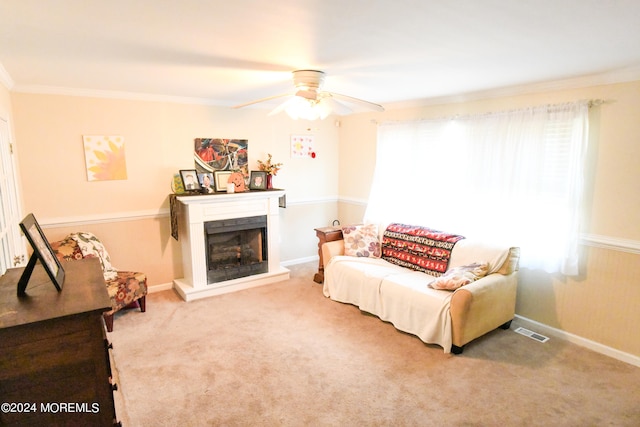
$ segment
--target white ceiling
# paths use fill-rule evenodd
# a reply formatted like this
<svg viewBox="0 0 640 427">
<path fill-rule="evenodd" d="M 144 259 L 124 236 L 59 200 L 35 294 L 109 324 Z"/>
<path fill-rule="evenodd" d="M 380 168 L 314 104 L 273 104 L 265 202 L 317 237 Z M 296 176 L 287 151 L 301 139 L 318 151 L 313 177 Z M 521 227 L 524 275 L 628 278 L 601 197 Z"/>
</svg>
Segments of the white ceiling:
<svg viewBox="0 0 640 427">
<path fill-rule="evenodd" d="M 171 97 L 228 106 L 292 90 L 291 71 L 298 69 L 318 69 L 327 72 L 325 89 L 383 104 L 490 91 L 508 87 L 597 78 L 627 80 L 640 79 L 640 0 L 201 0 L 1 0 L 0 5 L 0 80 L 13 91 Z"/>
</svg>

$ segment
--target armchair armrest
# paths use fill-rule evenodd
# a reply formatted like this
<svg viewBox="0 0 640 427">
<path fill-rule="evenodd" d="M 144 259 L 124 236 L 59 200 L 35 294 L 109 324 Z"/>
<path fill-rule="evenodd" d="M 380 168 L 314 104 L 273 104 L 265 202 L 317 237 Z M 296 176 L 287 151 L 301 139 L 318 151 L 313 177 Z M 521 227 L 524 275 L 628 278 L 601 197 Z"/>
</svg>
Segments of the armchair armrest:
<svg viewBox="0 0 640 427">
<path fill-rule="evenodd" d="M 344 255 L 344 240 L 334 240 L 336 241 L 327 242 L 322 245 L 322 254 L 324 265 L 328 264 L 332 257 L 339 255 Z"/>
</svg>

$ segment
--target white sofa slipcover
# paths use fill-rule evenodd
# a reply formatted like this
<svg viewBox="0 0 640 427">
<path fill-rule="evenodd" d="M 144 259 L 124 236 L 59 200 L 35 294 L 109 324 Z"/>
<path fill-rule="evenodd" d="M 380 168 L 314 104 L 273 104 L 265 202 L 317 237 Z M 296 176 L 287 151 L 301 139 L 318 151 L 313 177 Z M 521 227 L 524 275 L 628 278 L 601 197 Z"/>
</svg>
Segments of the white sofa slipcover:
<svg viewBox="0 0 640 427">
<path fill-rule="evenodd" d="M 453 248 L 447 270 L 476 262 L 488 262 L 487 275 L 454 291 L 433 289 L 429 285 L 436 277 L 393 264 L 380 258 L 344 256 L 344 240 L 325 243 L 322 247 L 325 270 L 323 292 L 325 296 L 335 301 L 356 305 L 361 309 L 391 323 L 399 330 L 416 335 L 425 343 L 440 345 L 446 353 L 461 353 L 465 344 L 499 327 L 508 329 L 515 312 L 519 248 L 496 246 L 464 239 L 457 242 Z"/>
</svg>

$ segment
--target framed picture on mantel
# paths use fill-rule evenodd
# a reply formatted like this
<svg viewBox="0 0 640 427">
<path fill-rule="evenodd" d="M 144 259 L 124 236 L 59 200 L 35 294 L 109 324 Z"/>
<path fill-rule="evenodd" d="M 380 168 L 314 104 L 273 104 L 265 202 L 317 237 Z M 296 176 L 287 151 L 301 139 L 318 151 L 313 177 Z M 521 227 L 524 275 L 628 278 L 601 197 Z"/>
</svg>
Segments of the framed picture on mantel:
<svg viewBox="0 0 640 427">
<path fill-rule="evenodd" d="M 218 171 L 214 171 L 214 175 L 215 187 L 216 192 L 226 192 L 227 190 L 228 181 L 233 172 L 228 170 L 222 170 Z"/>
<path fill-rule="evenodd" d="M 180 170 L 180 174 L 183 184 L 183 188 L 187 191 L 200 191 L 201 187 L 197 176 L 197 172 L 194 168 L 193 170 Z"/>
<path fill-rule="evenodd" d="M 266 190 L 267 186 L 267 173 L 264 171 L 251 171 L 250 180 L 250 190 Z"/>
</svg>

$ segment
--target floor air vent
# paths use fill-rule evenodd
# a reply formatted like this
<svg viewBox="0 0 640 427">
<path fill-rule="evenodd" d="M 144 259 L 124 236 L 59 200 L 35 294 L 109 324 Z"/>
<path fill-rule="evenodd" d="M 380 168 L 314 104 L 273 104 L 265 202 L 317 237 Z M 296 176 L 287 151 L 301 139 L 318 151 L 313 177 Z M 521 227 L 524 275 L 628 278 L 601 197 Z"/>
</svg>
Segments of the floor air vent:
<svg viewBox="0 0 640 427">
<path fill-rule="evenodd" d="M 545 336 L 541 335 L 522 327 L 518 327 L 515 331 L 515 332 L 540 342 L 543 343 L 549 340 L 549 338 Z"/>
</svg>

